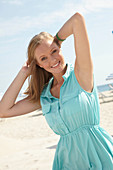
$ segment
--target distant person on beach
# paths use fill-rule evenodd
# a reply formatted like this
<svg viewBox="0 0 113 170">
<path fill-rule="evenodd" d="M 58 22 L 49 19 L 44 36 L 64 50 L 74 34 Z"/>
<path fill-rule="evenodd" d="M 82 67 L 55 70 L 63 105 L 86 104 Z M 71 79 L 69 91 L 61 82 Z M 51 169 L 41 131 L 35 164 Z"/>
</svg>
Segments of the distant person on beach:
<svg viewBox="0 0 113 170">
<path fill-rule="evenodd" d="M 32 38 L 28 47 L 28 59 L 24 66 L 23 65 L 18 74 L 4 95 L 0 102 L 0 118 L 6 118 L 26 114 L 41 108 L 49 126 L 57 134 L 61 136 L 57 146 L 52 169 L 55 170 L 90 170 L 88 169 L 97 170 L 113 170 L 113 139 L 104 129 L 100 127 L 100 119 L 99 114 L 100 114 L 98 94 L 93 71 L 93 65 L 87 31 L 84 18 L 81 14 L 77 12 L 62 26 L 55 36 L 53 36 L 46 32 L 42 32 Z M 61 51 L 61 46 L 64 40 L 66 40 L 70 35 L 74 36 L 75 53 L 76 55 L 74 66 L 69 63 L 65 63 L 63 55 Z M 25 81 L 29 76 L 29 84 L 25 93 L 27 97 L 17 102 L 15 102 L 18 95 Z"/>
</svg>

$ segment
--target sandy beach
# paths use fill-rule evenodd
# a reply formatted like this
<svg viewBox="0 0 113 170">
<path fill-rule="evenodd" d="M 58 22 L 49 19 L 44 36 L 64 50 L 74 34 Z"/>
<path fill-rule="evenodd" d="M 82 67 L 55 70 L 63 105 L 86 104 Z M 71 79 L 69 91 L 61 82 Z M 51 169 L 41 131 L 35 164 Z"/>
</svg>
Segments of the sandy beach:
<svg viewBox="0 0 113 170">
<path fill-rule="evenodd" d="M 6 118 L 0 119 L 0 170 L 51 170 L 54 157 L 55 151 L 58 141 L 60 137 L 52 132 L 45 120 L 44 116 L 42 116 L 42 112 L 43 111 L 40 110 L 33 112 L 26 115 L 10 118 Z M 100 123 L 101 127 L 105 129 L 109 134 L 113 135 L 113 92 L 109 91 L 110 92 L 106 92 L 99 94 L 100 106 Z"/>
</svg>

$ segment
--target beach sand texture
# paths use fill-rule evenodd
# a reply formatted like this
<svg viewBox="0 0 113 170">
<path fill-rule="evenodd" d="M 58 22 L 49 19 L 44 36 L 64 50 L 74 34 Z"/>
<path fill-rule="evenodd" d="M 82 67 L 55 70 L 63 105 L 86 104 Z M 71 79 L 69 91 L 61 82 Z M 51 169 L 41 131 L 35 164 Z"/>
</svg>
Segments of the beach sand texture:
<svg viewBox="0 0 113 170">
<path fill-rule="evenodd" d="M 0 119 L 0 170 L 51 170 L 54 157 L 55 151 L 58 141 L 60 137 L 58 135 L 54 134 L 52 130 L 49 127 L 44 117 L 41 110 L 40 110 L 33 112 L 26 115 L 10 118 Z M 112 135 L 113 135 L 113 92 L 109 91 L 110 92 L 106 92 L 99 94 L 100 106 L 100 123 L 101 127 L 105 129 L 106 131 Z"/>
</svg>

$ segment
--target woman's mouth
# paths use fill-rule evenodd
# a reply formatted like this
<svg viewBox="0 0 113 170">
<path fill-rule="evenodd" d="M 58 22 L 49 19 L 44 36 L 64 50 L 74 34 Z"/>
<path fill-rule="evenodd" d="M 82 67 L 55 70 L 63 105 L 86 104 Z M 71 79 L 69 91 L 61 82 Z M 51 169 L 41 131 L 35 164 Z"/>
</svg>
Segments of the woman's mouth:
<svg viewBox="0 0 113 170">
<path fill-rule="evenodd" d="M 50 67 L 53 68 L 57 68 L 59 66 L 60 62 L 60 60 L 58 63 Z"/>
</svg>

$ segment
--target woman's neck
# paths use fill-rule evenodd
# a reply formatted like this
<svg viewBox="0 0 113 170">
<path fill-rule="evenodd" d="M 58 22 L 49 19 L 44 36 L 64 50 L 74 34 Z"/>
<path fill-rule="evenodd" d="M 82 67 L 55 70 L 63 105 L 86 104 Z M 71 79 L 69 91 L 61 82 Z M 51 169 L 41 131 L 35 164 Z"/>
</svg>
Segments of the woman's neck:
<svg viewBox="0 0 113 170">
<path fill-rule="evenodd" d="M 67 64 L 64 69 L 61 73 L 54 75 L 53 74 L 54 79 L 52 87 L 53 86 L 54 86 L 58 84 L 62 84 L 64 81 L 63 77 L 62 77 L 65 73 L 67 69 Z"/>
</svg>

